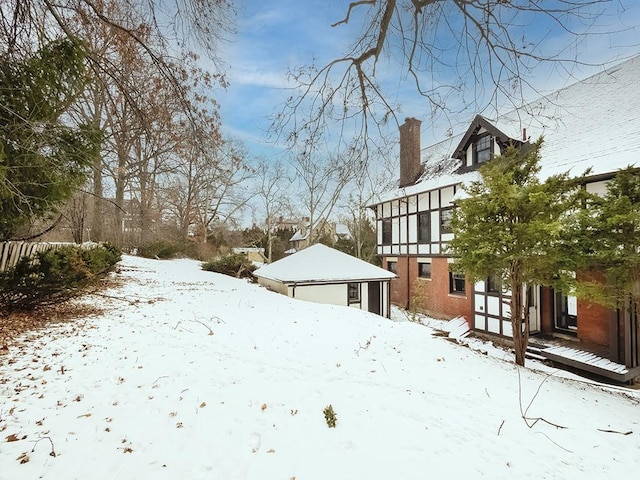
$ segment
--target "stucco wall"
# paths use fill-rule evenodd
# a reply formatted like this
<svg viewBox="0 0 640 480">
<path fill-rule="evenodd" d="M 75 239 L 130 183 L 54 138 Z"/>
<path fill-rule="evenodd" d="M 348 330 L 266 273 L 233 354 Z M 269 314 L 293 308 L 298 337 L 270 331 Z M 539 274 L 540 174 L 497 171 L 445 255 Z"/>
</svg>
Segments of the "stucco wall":
<svg viewBox="0 0 640 480">
<path fill-rule="evenodd" d="M 336 305 L 347 305 L 347 284 L 339 284 L 337 285 L 323 285 L 289 286 L 288 293 L 290 297 L 298 299 Z"/>
<path fill-rule="evenodd" d="M 262 277 L 258 277 L 258 283 L 278 293 L 286 295 L 288 294 L 287 287 L 286 285 L 280 282 L 274 280 L 268 279 Z"/>
</svg>

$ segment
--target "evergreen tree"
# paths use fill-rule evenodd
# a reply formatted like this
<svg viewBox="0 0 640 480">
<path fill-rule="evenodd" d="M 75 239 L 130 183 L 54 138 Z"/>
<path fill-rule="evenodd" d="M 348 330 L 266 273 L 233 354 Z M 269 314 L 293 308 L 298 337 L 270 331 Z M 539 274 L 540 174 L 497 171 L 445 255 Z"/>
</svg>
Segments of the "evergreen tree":
<svg viewBox="0 0 640 480">
<path fill-rule="evenodd" d="M 449 243 L 448 252 L 457 257 L 452 267 L 460 272 L 465 272 L 471 281 L 486 280 L 489 276 L 501 279 L 503 289 L 511 292 L 510 308 L 513 337 L 517 365 L 524 365 L 529 335 L 529 313 L 526 292 L 532 285 L 547 285 L 565 291 L 573 285 L 574 257 L 567 254 L 567 247 L 563 240 L 563 228 L 571 212 L 579 208 L 580 189 L 576 180 L 570 181 L 566 174 L 552 177 L 543 182 L 539 181 L 541 140 L 520 150 L 510 145 L 504 154 L 495 158 L 480 168 L 481 179 L 465 187 L 468 197 L 458 201 L 453 220 L 454 239 Z"/>
<path fill-rule="evenodd" d="M 598 270 L 606 272 L 602 281 L 586 281 L 579 285 L 582 295 L 590 299 L 614 308 L 629 309 L 636 312 L 640 311 L 640 176 L 637 168 L 628 167 L 619 171 L 613 179 L 608 182 L 606 193 L 602 198 L 594 195 L 590 197 L 589 207 L 576 223 L 571 235 L 582 248 L 582 269 L 588 271 Z"/>
<path fill-rule="evenodd" d="M 49 43 L 32 56 L 18 59 L 0 52 L 0 240 L 10 239 L 33 220 L 44 217 L 51 213 L 62 203 L 70 198 L 85 179 L 89 162 L 96 152 L 99 141 L 99 132 L 84 126 L 72 127 L 68 122 L 65 113 L 81 92 L 85 82 L 84 47 L 76 40 L 65 39 Z"/>
</svg>

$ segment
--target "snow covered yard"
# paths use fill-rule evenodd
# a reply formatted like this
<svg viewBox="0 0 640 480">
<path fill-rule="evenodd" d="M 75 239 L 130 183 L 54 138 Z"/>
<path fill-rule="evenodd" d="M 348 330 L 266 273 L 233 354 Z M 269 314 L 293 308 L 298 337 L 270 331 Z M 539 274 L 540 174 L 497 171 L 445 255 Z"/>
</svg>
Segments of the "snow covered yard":
<svg viewBox="0 0 640 480">
<path fill-rule="evenodd" d="M 157 261 L 125 256 L 121 264 L 120 284 L 105 293 L 111 297 L 86 299 L 104 308 L 105 313 L 49 328 L 44 334 L 25 334 L 22 343 L 0 358 L 0 479 L 297 479 L 386 479 L 465 478 L 510 479 L 635 478 L 640 470 L 640 397 L 636 391 L 608 388 L 517 367 L 512 363 L 435 337 L 432 329 L 398 318 L 394 322 L 352 308 L 313 304 L 291 299 L 246 282 L 200 270 L 199 263 L 191 260 Z M 337 415 L 337 428 L 328 428 L 322 410 L 331 403 Z M 520 406 L 531 420 L 526 424 Z"/>
</svg>

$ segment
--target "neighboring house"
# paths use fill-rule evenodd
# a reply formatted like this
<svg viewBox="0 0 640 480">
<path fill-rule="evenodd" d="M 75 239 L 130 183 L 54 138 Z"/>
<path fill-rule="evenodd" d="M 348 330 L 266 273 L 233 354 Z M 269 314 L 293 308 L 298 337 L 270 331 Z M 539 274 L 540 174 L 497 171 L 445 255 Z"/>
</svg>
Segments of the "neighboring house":
<svg viewBox="0 0 640 480">
<path fill-rule="evenodd" d="M 287 219 L 282 216 L 279 216 L 278 220 L 274 223 L 273 227 L 273 231 L 291 230 L 295 230 L 300 222 L 294 219 Z"/>
<path fill-rule="evenodd" d="M 256 247 L 232 247 L 232 253 L 237 254 L 245 254 L 250 261 L 256 265 L 260 265 L 268 263 L 268 260 L 264 254 L 265 250 L 264 248 Z"/>
<path fill-rule="evenodd" d="M 335 242 L 341 238 L 350 238 L 350 234 L 347 226 L 343 224 L 338 224 L 321 219 L 315 222 L 315 226 L 312 226 L 309 217 L 304 217 L 302 221 L 298 223 L 294 234 L 290 239 L 290 249 L 286 253 L 292 253 L 303 249 L 307 247 L 319 238 L 328 238 Z M 315 238 L 312 238 L 312 233 Z"/>
<path fill-rule="evenodd" d="M 411 295 L 418 295 L 425 310 L 432 314 L 447 318 L 463 315 L 475 331 L 508 338 L 512 335 L 508 311 L 509 295 L 490 280 L 472 284 L 462 275 L 449 270 L 448 265 L 452 260 L 445 252 L 447 242 L 452 239 L 450 220 L 456 197 L 465 183 L 479 178 L 478 167 L 500 153 L 511 142 L 519 146 L 544 135 L 540 178 L 567 171 L 578 176 L 591 167 L 586 188 L 594 193 L 605 193 L 607 181 L 621 168 L 640 164 L 640 92 L 637 82 L 640 74 L 640 57 L 635 57 L 617 66 L 523 106 L 492 121 L 478 115 L 473 119 L 465 132 L 424 149 L 420 149 L 420 121 L 409 117 L 400 128 L 400 187 L 389 192 L 372 206 L 376 215 L 378 253 L 383 257 L 383 266 L 400 276 L 392 284 L 391 298 L 393 303 L 408 307 Z M 605 308 L 544 288 L 534 287 L 528 293 L 531 315 L 530 328 L 532 333 L 548 334 L 580 341 L 579 347 L 590 345 L 603 357 L 631 369 L 640 366 L 640 339 L 637 319 L 624 318 Z"/>
<path fill-rule="evenodd" d="M 253 272 L 260 284 L 290 297 L 316 302 L 354 307 L 390 318 L 390 281 L 397 275 L 352 256 L 321 244 L 316 244 L 268 265 L 262 267 Z"/>
</svg>

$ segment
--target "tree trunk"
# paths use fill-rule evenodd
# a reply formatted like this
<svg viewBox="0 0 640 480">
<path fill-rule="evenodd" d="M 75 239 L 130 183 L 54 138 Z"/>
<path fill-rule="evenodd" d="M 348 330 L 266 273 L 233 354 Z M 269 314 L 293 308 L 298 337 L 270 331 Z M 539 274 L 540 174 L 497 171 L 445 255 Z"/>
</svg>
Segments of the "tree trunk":
<svg viewBox="0 0 640 480">
<path fill-rule="evenodd" d="M 93 184 L 92 213 L 90 237 L 89 240 L 100 241 L 104 240 L 103 235 L 104 225 L 103 196 L 102 165 L 103 165 L 101 156 L 97 155 L 93 163 Z"/>
<path fill-rule="evenodd" d="M 511 307 L 511 320 L 513 335 L 513 341 L 515 353 L 515 360 L 517 365 L 525 366 L 525 353 L 528 345 L 529 333 L 529 316 L 528 307 L 525 301 L 527 297 L 523 298 L 523 291 L 524 285 L 520 278 L 519 269 L 518 265 L 513 265 L 510 272 L 511 296 L 510 309 Z"/>
<path fill-rule="evenodd" d="M 118 154 L 118 164 L 116 176 L 115 189 L 114 228 L 114 243 L 119 247 L 123 247 L 124 221 L 124 199 L 126 175 L 126 166 L 127 156 L 125 152 L 119 149 Z"/>
</svg>

